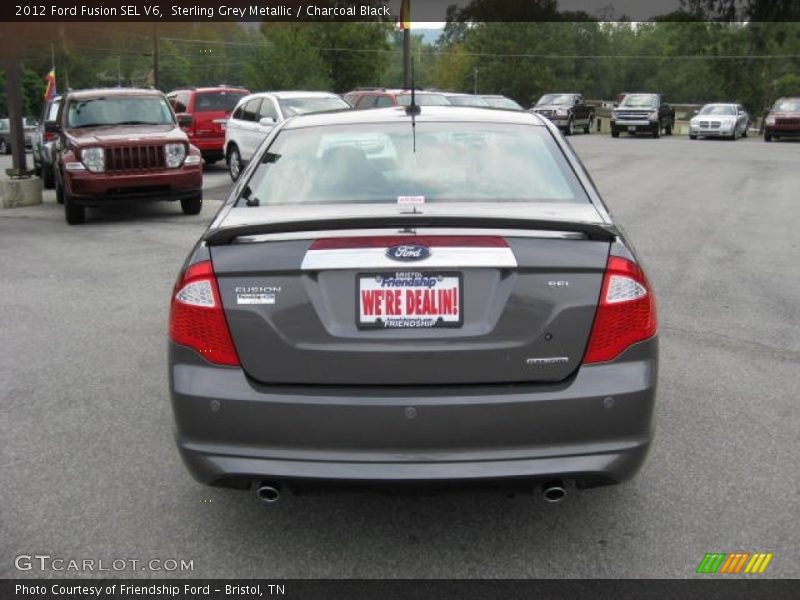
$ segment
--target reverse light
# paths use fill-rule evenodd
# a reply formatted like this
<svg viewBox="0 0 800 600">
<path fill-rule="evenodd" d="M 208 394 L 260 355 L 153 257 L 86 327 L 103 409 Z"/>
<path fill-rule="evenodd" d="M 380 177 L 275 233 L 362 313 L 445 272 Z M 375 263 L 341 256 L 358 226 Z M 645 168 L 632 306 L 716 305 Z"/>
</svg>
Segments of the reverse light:
<svg viewBox="0 0 800 600">
<path fill-rule="evenodd" d="M 634 263 L 621 257 L 611 256 L 608 260 L 601 290 L 600 299 L 583 363 L 597 363 L 612 360 L 633 344 L 651 338 L 657 332 L 657 324 L 654 299 L 648 283 L 641 269 Z"/>
<path fill-rule="evenodd" d="M 190 266 L 180 276 L 175 286 L 170 309 L 169 336 L 173 342 L 193 349 L 209 362 L 220 365 L 239 366 L 239 359 L 232 341 L 221 302 L 216 278 L 210 261 L 203 261 Z"/>
<path fill-rule="evenodd" d="M 167 168 L 177 168 L 181 166 L 186 156 L 186 146 L 182 143 L 169 143 L 164 146 L 166 164 Z"/>
<path fill-rule="evenodd" d="M 81 161 L 88 170 L 93 173 L 102 173 L 105 169 L 105 154 L 103 149 L 99 147 L 89 147 L 81 150 L 80 155 Z"/>
</svg>

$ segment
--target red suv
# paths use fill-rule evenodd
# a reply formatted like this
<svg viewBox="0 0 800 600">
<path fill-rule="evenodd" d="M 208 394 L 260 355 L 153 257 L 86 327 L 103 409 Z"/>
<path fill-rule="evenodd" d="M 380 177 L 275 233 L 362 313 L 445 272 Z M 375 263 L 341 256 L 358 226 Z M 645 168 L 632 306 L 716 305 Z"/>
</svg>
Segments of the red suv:
<svg viewBox="0 0 800 600">
<path fill-rule="evenodd" d="M 189 137 L 190 142 L 200 150 L 204 159 L 208 163 L 216 162 L 224 157 L 225 122 L 240 99 L 249 94 L 248 90 L 238 87 L 221 86 L 178 90 L 170 92 L 167 97 L 175 112 L 181 126 Z"/>
<path fill-rule="evenodd" d="M 202 160 L 199 150 L 190 144 L 186 134 L 178 125 L 174 114 L 164 94 L 158 90 L 117 88 L 69 92 L 63 96 L 56 119 L 45 123 L 46 130 L 57 134 L 53 158 L 57 200 L 64 204 L 67 223 L 76 224 L 85 221 L 85 206 L 100 206 L 118 200 L 180 200 L 184 214 L 198 214 L 202 207 Z"/>
<path fill-rule="evenodd" d="M 773 138 L 790 137 L 795 137 L 800 136 L 800 97 L 788 97 L 777 100 L 765 119 L 764 132 L 764 137 L 765 141 L 770 142 Z"/>
</svg>

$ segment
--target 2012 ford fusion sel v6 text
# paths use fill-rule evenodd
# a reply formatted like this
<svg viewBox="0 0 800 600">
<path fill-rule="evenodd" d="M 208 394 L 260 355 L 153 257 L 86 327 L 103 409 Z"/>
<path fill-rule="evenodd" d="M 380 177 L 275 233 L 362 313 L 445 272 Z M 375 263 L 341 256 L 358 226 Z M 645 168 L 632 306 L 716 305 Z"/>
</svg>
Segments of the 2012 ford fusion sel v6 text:
<svg viewBox="0 0 800 600">
<path fill-rule="evenodd" d="M 633 476 L 643 463 L 650 443 L 657 376 L 656 316 L 652 290 L 635 255 L 573 151 L 550 122 L 535 114 L 478 108 L 413 106 L 297 117 L 275 127 L 184 264 L 172 297 L 169 331 L 169 373 L 178 447 L 191 474 L 204 483 L 246 487 L 254 484 L 262 500 L 276 500 L 279 489 L 301 483 L 417 484 L 469 482 L 544 484 L 549 500 L 560 499 L 566 480 L 587 487 L 621 482 Z"/>
</svg>

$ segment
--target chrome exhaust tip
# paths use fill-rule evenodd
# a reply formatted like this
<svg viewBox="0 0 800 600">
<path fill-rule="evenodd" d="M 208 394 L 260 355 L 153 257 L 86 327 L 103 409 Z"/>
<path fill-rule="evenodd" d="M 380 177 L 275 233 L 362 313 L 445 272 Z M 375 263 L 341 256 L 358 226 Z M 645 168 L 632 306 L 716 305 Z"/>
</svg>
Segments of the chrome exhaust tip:
<svg viewBox="0 0 800 600">
<path fill-rule="evenodd" d="M 280 489 L 275 485 L 267 483 L 262 483 L 257 486 L 255 490 L 256 495 L 259 500 L 266 504 L 272 504 L 277 502 L 280 497 Z"/>
<path fill-rule="evenodd" d="M 542 488 L 542 493 L 545 500 L 550 503 L 558 503 L 565 499 L 567 493 L 562 481 L 553 481 L 545 484 Z"/>
</svg>

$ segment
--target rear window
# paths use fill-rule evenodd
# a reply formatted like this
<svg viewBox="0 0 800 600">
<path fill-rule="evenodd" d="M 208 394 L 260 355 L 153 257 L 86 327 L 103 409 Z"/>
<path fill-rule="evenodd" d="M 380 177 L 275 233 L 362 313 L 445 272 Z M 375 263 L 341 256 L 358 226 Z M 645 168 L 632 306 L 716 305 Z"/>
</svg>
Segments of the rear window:
<svg viewBox="0 0 800 600">
<path fill-rule="evenodd" d="M 282 111 L 287 118 L 293 116 L 303 114 L 346 109 L 351 108 L 349 104 L 344 100 L 338 97 L 300 97 L 294 98 L 278 99 Z"/>
<path fill-rule="evenodd" d="M 415 104 L 422 106 L 443 106 L 451 104 L 444 95 L 434 94 L 415 94 Z M 397 103 L 402 106 L 408 106 L 411 102 L 411 94 L 403 94 L 397 96 Z"/>
<path fill-rule="evenodd" d="M 588 199 L 558 146 L 545 128 L 526 125 L 417 122 L 415 151 L 411 123 L 325 126 L 282 130 L 262 158 L 242 196 L 237 201 L 238 205 L 267 205 L 337 203 L 398 203 L 401 196 L 423 196 L 426 202 L 529 202 L 586 203 Z"/>
<path fill-rule="evenodd" d="M 522 107 L 515 101 L 509 98 L 503 97 L 487 97 L 485 99 L 489 106 L 495 108 L 514 110 L 522 110 Z"/>
<path fill-rule="evenodd" d="M 450 103 L 456 106 L 488 107 L 489 105 L 484 99 L 479 97 L 473 96 L 449 96 L 448 99 Z"/>
<path fill-rule="evenodd" d="M 194 112 L 213 111 L 219 111 L 228 112 L 232 111 L 240 99 L 248 94 L 243 91 L 239 92 L 231 91 L 220 91 L 216 92 L 201 92 L 196 95 Z"/>
</svg>

